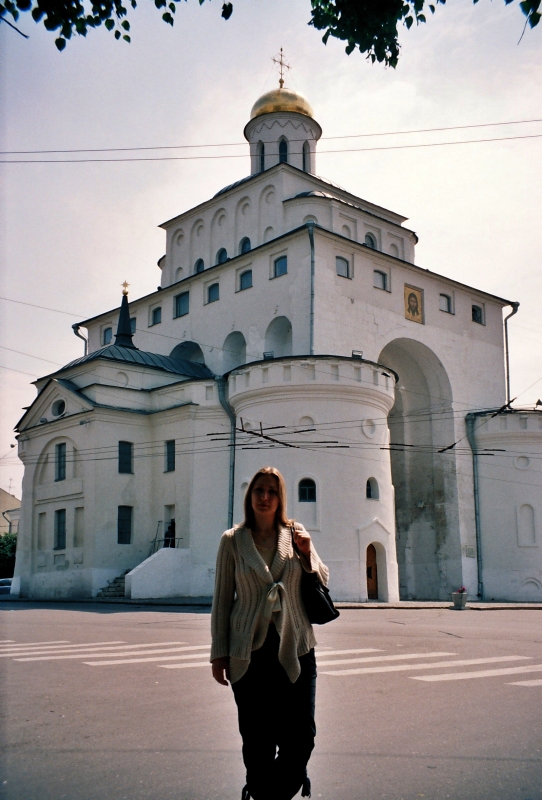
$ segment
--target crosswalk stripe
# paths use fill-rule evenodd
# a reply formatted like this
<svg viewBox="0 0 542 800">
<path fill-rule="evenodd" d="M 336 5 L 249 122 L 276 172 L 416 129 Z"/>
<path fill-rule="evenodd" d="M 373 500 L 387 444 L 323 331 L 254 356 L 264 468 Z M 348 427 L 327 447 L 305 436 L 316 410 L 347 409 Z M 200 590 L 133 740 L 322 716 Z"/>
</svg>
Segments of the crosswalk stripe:
<svg viewBox="0 0 542 800">
<path fill-rule="evenodd" d="M 206 662 L 190 663 L 186 664 L 182 664 L 158 665 L 162 668 L 169 669 L 180 669 L 192 667 L 206 667 L 210 668 L 211 666 L 210 662 L 208 661 Z"/>
<path fill-rule="evenodd" d="M 12 643 L 16 640 L 0 640 L 0 644 Z"/>
<path fill-rule="evenodd" d="M 411 676 L 411 679 L 423 681 L 432 681 L 430 682 L 461 680 L 498 676 L 522 673 L 542 671 L 542 664 L 491 670 L 486 670 L 470 672 L 454 673 L 447 673 L 439 675 L 414 677 Z"/>
<path fill-rule="evenodd" d="M 184 659 L 200 658 L 204 655 L 202 652 L 186 655 L 159 656 L 136 658 L 122 659 L 118 659 L 107 661 L 87 662 L 83 662 L 84 664 L 92 666 L 108 666 L 120 664 L 126 664 L 164 661 L 173 660 L 177 661 Z M 205 662 L 206 664 L 210 664 L 210 662 Z"/>
<path fill-rule="evenodd" d="M 385 652 L 383 649 L 377 648 L 347 649 L 349 650 L 323 650 L 316 647 L 316 655 L 319 657 L 324 656 L 328 657 L 329 656 L 342 655 L 364 653 Z"/>
<path fill-rule="evenodd" d="M 52 655 L 33 657 L 16 658 L 15 660 L 21 662 L 47 661 L 54 660 L 80 659 L 86 657 L 100 658 L 101 657 L 111 657 L 117 654 L 111 652 L 104 652 L 102 649 L 95 652 L 91 651 L 80 652 L 76 654 Z M 208 649 L 209 645 L 203 646 L 173 647 L 146 650 L 136 650 L 129 653 L 129 655 L 154 655 L 164 653 L 174 653 L 189 650 L 201 649 L 204 647 Z M 126 655 L 123 651 L 118 654 L 120 656 Z M 144 647 L 144 645 L 138 645 L 138 647 Z"/>
<path fill-rule="evenodd" d="M 83 644 L 73 644 L 52 646 L 44 648 L 20 648 L 7 652 L 0 652 L 0 658 L 28 655 L 52 655 L 72 652 L 76 650 L 95 648 L 99 646 L 109 650 L 109 645 L 122 646 L 126 646 L 121 639 L 117 641 L 112 641 Z"/>
<path fill-rule="evenodd" d="M 42 642 L 36 643 L 12 642 L 8 644 L 7 641 L 0 646 L 0 651 L 2 652 L 6 651 L 6 652 L 10 651 L 14 649 L 25 648 L 43 647 L 51 645 L 69 644 L 69 640 L 58 640 L 54 641 Z"/>
<path fill-rule="evenodd" d="M 411 659 L 453 656 L 457 653 L 449 652 L 431 652 L 429 653 L 422 653 L 400 654 L 362 658 L 343 659 L 327 661 L 317 661 L 317 667 L 328 666 L 339 666 L 344 664 L 363 663 L 382 661 L 391 661 Z"/>
<path fill-rule="evenodd" d="M 323 671 L 319 674 L 338 676 L 377 673 L 396 672 L 417 669 L 434 669 L 443 667 L 466 666 L 482 664 L 521 660 L 531 658 L 523 656 L 503 656 L 480 659 L 470 659 L 451 661 L 436 662 L 428 664 L 407 664 L 393 665 L 344 670 Z"/>
<path fill-rule="evenodd" d="M 37 655 L 46 657 L 66 654 L 67 655 L 80 652 L 84 655 L 89 654 L 97 650 L 104 652 L 122 650 L 127 650 L 145 647 L 170 646 L 186 644 L 178 640 L 173 642 L 158 642 L 131 644 L 113 642 L 75 645 L 59 648 L 34 651 L 30 650 L 21 652 L 17 651 L 14 656 L 32 656 Z M 2 655 L 14 657 L 12 654 L 0 654 L 0 658 Z"/>
<path fill-rule="evenodd" d="M 537 679 L 539 680 L 531 680 L 511 682 L 506 685 L 519 686 L 529 686 L 527 687 L 536 686 L 542 686 L 542 679 Z"/>
</svg>

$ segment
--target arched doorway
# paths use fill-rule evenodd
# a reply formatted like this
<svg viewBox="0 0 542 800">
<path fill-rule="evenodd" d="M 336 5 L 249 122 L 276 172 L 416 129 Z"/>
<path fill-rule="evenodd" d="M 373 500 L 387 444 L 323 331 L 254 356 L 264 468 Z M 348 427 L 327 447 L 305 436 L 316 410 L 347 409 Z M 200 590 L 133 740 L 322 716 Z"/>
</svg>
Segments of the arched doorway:
<svg viewBox="0 0 542 800">
<path fill-rule="evenodd" d="M 378 600 L 378 585 L 377 562 L 377 555 L 375 546 L 373 544 L 369 544 L 366 553 L 366 565 L 367 587 L 367 595 L 369 600 Z"/>
<path fill-rule="evenodd" d="M 223 371 L 228 372 L 233 369 L 246 363 L 246 340 L 242 333 L 238 331 L 234 331 L 227 336 L 223 345 Z"/>
<path fill-rule="evenodd" d="M 181 360 L 185 360 L 201 364 L 205 364 L 203 352 L 201 348 L 197 343 L 191 341 L 187 341 L 179 344 L 174 348 L 170 354 L 170 357 Z"/>
<path fill-rule="evenodd" d="M 388 416 L 391 444 L 391 465 L 395 496 L 397 551 L 401 599 L 447 599 L 455 586 L 461 585 L 462 573 L 455 454 L 453 450 L 439 451 L 456 441 L 451 385 L 443 365 L 431 349 L 419 342 L 406 338 L 393 340 L 380 352 L 379 361 L 399 373 L 395 403 Z"/>
<path fill-rule="evenodd" d="M 283 315 L 272 320 L 267 329 L 265 337 L 265 348 L 266 352 L 273 352 L 275 358 L 292 355 L 292 328 L 290 320 Z"/>
</svg>

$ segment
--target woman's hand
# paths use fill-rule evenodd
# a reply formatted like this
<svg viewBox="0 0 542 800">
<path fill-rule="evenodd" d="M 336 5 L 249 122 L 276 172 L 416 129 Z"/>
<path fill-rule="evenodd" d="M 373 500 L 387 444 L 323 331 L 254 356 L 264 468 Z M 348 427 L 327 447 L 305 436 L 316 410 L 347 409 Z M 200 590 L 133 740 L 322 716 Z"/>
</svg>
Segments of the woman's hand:
<svg viewBox="0 0 542 800">
<path fill-rule="evenodd" d="M 229 661 L 229 657 L 220 657 L 215 659 L 211 662 L 212 666 L 212 673 L 213 677 L 219 684 L 227 686 L 229 685 L 226 679 L 230 679 Z"/>
<path fill-rule="evenodd" d="M 301 553 L 308 558 L 310 557 L 310 552 L 311 538 L 309 533 L 305 529 L 296 526 L 294 529 L 294 540 L 296 545 Z"/>
</svg>

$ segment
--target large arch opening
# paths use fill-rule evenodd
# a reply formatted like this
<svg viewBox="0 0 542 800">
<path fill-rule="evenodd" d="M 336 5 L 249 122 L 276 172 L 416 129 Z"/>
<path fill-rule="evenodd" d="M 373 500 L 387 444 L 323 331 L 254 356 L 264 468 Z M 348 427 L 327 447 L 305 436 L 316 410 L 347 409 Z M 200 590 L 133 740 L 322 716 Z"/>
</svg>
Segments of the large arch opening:
<svg viewBox="0 0 542 800">
<path fill-rule="evenodd" d="M 238 331 L 234 331 L 227 336 L 223 345 L 223 369 L 224 373 L 228 372 L 233 369 L 246 363 L 246 341 L 244 335 Z"/>
<path fill-rule="evenodd" d="M 447 599 L 454 587 L 461 584 L 462 572 L 456 473 L 456 457 L 453 449 L 438 453 L 456 440 L 451 385 L 444 367 L 433 351 L 419 342 L 407 338 L 391 341 L 382 351 L 378 360 L 396 371 L 399 375 L 395 403 L 388 416 L 391 443 L 398 446 L 391 449 L 391 466 L 395 495 L 397 553 L 401 599 Z"/>
<path fill-rule="evenodd" d="M 292 328 L 290 320 L 283 316 L 275 318 L 268 326 L 265 337 L 265 352 L 272 352 L 275 358 L 292 355 Z"/>
<path fill-rule="evenodd" d="M 194 363 L 205 364 L 204 354 L 200 346 L 196 343 L 192 341 L 187 341 L 179 344 L 174 348 L 170 354 L 171 359 L 172 358 L 194 362 Z"/>
</svg>

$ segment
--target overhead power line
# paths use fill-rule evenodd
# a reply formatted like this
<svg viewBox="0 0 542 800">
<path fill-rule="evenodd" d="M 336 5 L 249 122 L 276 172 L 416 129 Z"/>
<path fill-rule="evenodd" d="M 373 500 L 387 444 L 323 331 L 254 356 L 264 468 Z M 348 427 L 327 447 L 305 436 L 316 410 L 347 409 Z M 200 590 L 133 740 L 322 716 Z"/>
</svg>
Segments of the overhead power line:
<svg viewBox="0 0 542 800">
<path fill-rule="evenodd" d="M 0 151 L 0 155 L 61 154 L 76 153 L 127 152 L 157 150 L 188 149 L 196 149 L 216 147 L 229 147 L 246 146 L 247 142 L 231 142 L 185 145 L 171 145 L 128 147 L 94 148 L 62 149 L 10 151 Z M 405 135 L 421 133 L 438 132 L 503 126 L 521 124 L 540 123 L 542 119 L 530 119 L 528 120 L 521 120 L 497 122 L 421 129 L 414 129 L 406 130 L 321 137 L 320 141 L 339 140 L 353 138 L 370 138 L 384 136 Z M 289 141 L 303 141 L 306 139 L 291 139 Z"/>
<path fill-rule="evenodd" d="M 115 158 L 87 158 L 65 159 L 22 159 L 0 160 L 0 164 L 41 164 L 48 163 L 55 164 L 78 163 L 108 163 L 165 161 L 180 160 L 208 160 L 242 158 L 246 158 L 246 154 L 222 154 L 216 155 L 170 156 Z M 354 148 L 335 150 L 319 150 L 317 155 L 361 152 L 369 152 L 389 150 L 397 150 L 452 146 L 471 144 L 541 138 L 542 134 L 526 135 L 446 142 L 421 143 L 417 144 L 394 145 L 378 147 Z"/>
</svg>

